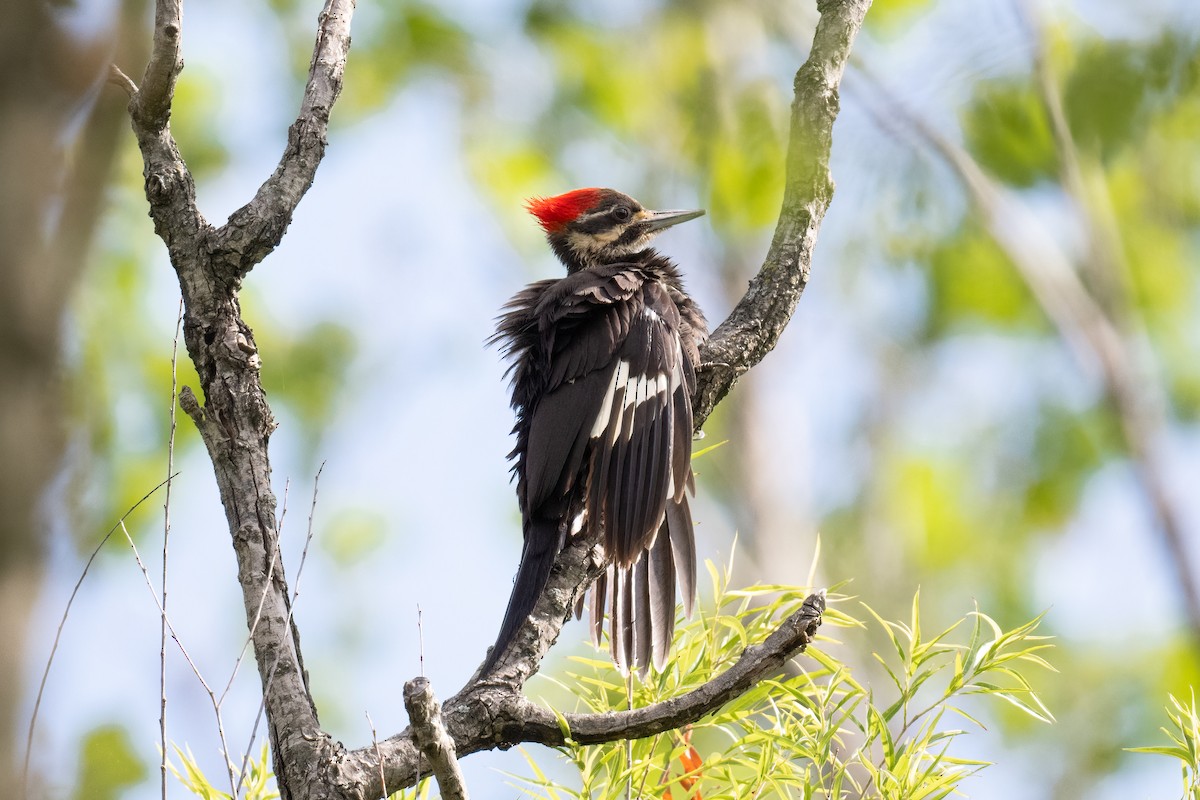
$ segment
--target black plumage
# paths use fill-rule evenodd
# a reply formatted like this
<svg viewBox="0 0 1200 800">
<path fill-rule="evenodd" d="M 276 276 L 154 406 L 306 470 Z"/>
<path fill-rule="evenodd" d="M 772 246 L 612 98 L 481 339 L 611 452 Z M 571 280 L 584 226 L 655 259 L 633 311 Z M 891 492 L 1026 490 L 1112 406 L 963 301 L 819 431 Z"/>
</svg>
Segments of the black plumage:
<svg viewBox="0 0 1200 800">
<path fill-rule="evenodd" d="M 610 564 L 593 589 L 590 602 L 591 632 L 597 643 L 608 611 L 612 656 L 619 667 L 644 673 L 650 663 L 663 667 L 674 629 L 676 583 L 689 615 L 695 593 L 696 559 L 688 496 L 695 489 L 690 464 L 693 416 L 691 406 L 699 344 L 707 334 L 703 314 L 684 291 L 677 267 L 646 245 L 659 230 L 703 212 L 652 212 L 614 190 L 585 189 L 528 204 L 569 273 L 564 278 L 533 283 L 508 302 L 494 338 L 512 362 L 512 404 L 516 414 L 514 464 L 525 538 L 520 565 L 498 639 L 483 668 L 486 673 L 504 652 L 544 588 L 555 559 L 570 535 L 598 535 Z"/>
</svg>

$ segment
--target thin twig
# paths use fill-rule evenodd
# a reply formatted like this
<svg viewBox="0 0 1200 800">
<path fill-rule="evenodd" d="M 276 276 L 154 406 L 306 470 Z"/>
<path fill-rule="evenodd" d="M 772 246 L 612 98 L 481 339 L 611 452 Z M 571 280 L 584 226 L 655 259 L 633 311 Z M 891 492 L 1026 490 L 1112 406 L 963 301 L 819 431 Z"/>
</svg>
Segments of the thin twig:
<svg viewBox="0 0 1200 800">
<path fill-rule="evenodd" d="M 92 551 L 71 593 L 58 625 L 51 649 L 42 674 L 28 728 L 22 775 L 22 788 L 23 796 L 28 796 L 29 769 L 35 728 L 49 673 L 59 646 L 62 633 L 73 604 L 83 582 L 100 551 L 116 531 L 135 510 L 170 480 L 179 475 L 176 473 L 158 484 L 130 507 L 105 535 Z"/>
<path fill-rule="evenodd" d="M 122 520 L 118 523 L 134 555 L 136 563 L 153 598 L 160 615 L 186 662 L 191 668 L 200 685 L 209 696 L 216 712 L 219 738 L 223 755 L 228 753 L 227 742 L 221 718 L 220 709 L 214 692 L 201 673 L 198 666 L 191 657 L 176 631 L 160 601 L 159 594 L 155 587 L 133 539 Z M 233 789 L 232 768 L 226 755 L 226 764 L 231 786 Z M 236 790 L 232 794 L 236 798 Z"/>
<path fill-rule="evenodd" d="M 638 788 L 638 797 L 645 797 L 644 791 L 646 782 L 649 776 L 651 768 L 648 757 L 647 765 Z M 648 751 L 651 757 L 656 747 L 662 736 L 661 732 L 654 736 L 648 749 Z M 668 751 L 667 758 L 667 764 L 669 769 L 670 761 L 670 751 Z"/>
<path fill-rule="evenodd" d="M 419 651 L 419 675 L 425 676 L 425 664 L 423 638 L 423 631 L 422 610 L 419 602 L 417 605 L 417 623 Z"/>
<path fill-rule="evenodd" d="M 366 718 L 370 727 L 372 742 L 378 762 L 380 779 L 382 787 L 382 797 L 386 800 L 389 795 L 387 788 L 386 780 L 383 769 L 383 760 L 378 741 L 377 731 L 369 712 L 364 712 Z"/>
<path fill-rule="evenodd" d="M 627 776 L 625 789 L 626 793 L 626 800 L 632 800 L 633 769 L 633 739 L 626 739 L 624 751 L 626 762 Z M 633 701 L 633 673 L 632 670 L 626 675 L 625 685 L 627 700 L 627 710 L 632 711 L 634 706 Z"/>
<path fill-rule="evenodd" d="M 164 524 L 162 550 L 161 605 L 163 612 L 160 623 L 160 767 L 162 800 L 167 800 L 167 749 L 166 716 L 167 697 L 166 690 L 166 645 L 167 635 L 166 612 L 168 602 L 167 591 L 168 569 L 168 545 L 171 526 L 170 509 L 175 438 L 176 433 L 177 371 L 178 346 L 184 310 L 182 296 L 179 302 L 176 328 L 172 346 L 171 367 L 172 382 L 169 409 L 168 463 L 164 505 Z"/>
<path fill-rule="evenodd" d="M 110 64 L 109 71 L 108 82 L 121 88 L 127 95 L 131 99 L 137 96 L 138 92 L 138 88 L 134 81 L 118 67 L 114 64 Z"/>
</svg>

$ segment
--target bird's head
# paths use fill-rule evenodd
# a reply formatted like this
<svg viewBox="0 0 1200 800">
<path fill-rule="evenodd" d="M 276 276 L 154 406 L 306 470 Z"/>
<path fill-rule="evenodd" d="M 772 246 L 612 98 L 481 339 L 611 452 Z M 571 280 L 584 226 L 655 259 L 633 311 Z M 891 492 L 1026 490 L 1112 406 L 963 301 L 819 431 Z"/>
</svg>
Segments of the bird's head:
<svg viewBox="0 0 1200 800">
<path fill-rule="evenodd" d="M 666 228 L 703 215 L 704 210 L 684 211 L 655 211 L 646 209 L 633 198 L 611 189 L 583 188 L 552 197 L 535 197 L 526 201 L 526 207 L 546 232 L 548 241 L 571 273 L 588 267 L 622 262 L 632 254 L 645 250 L 654 236 Z"/>
</svg>

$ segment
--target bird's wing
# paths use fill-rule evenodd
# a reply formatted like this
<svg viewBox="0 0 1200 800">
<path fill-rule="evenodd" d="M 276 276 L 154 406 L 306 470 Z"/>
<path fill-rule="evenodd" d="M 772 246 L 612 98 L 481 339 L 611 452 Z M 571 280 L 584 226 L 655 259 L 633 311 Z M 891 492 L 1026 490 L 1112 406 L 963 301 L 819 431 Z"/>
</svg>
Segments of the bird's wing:
<svg viewBox="0 0 1200 800">
<path fill-rule="evenodd" d="M 689 612 L 695 589 L 695 550 L 686 493 L 692 483 L 690 464 L 692 415 L 690 398 L 694 376 L 691 341 L 682 341 L 680 312 L 663 285 L 636 270 L 615 268 L 574 273 L 528 297 L 502 320 L 501 332 L 516 357 L 513 401 L 518 413 L 516 457 L 520 497 L 525 518 L 526 548 L 514 593 L 528 600 L 509 608 L 503 628 L 511 634 L 541 591 L 548 569 L 520 583 L 530 553 L 557 552 L 568 530 L 586 525 L 593 534 L 603 530 L 603 543 L 613 566 L 596 587 L 601 596 L 607 588 L 614 658 L 622 668 L 664 664 L 673 632 L 675 584 L 678 580 Z M 605 598 L 593 596 L 593 630 L 598 633 Z"/>
<path fill-rule="evenodd" d="M 575 489 L 582 471 L 593 421 L 614 367 L 614 349 L 627 333 L 630 310 L 622 304 L 640 287 L 640 281 L 611 281 L 611 275 L 588 271 L 529 285 L 508 303 L 492 339 L 512 361 L 512 404 L 518 416 L 514 430 L 518 439 L 512 452 L 523 519 L 524 542 L 521 560 L 497 640 L 483 668 L 487 672 L 506 649 L 541 595 L 568 528 L 572 502 L 581 507 L 583 498 Z"/>
<path fill-rule="evenodd" d="M 562 515 L 584 468 L 584 457 L 593 438 L 592 431 L 619 365 L 619 354 L 632 329 L 639 304 L 635 301 L 641 282 L 590 271 L 569 276 L 544 297 L 536 312 L 542 340 L 529 359 L 542 359 L 530 369 L 540 387 L 536 397 L 531 397 L 525 410 L 528 425 L 518 432 L 518 472 L 523 482 L 519 490 L 527 515 Z"/>
<path fill-rule="evenodd" d="M 664 520 L 668 503 L 681 499 L 690 473 L 691 409 L 687 384 L 690 367 L 684 357 L 679 332 L 679 313 L 659 283 L 647 283 L 637 297 L 627 302 L 630 319 L 627 335 L 614 347 L 612 372 L 589 431 L 592 444 L 588 512 L 603 519 L 605 545 L 610 558 L 620 567 L 631 567 L 651 544 Z"/>
</svg>

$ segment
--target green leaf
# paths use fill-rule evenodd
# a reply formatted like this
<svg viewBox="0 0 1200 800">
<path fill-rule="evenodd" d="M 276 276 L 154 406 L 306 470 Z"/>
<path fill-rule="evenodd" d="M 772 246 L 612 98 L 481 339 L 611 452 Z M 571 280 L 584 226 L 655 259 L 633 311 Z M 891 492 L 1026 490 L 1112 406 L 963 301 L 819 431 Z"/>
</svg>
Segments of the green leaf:
<svg viewBox="0 0 1200 800">
<path fill-rule="evenodd" d="M 145 779 L 147 775 L 147 767 L 134 749 L 124 728 L 116 725 L 103 725 L 93 729 L 86 734 L 81 747 L 77 781 L 74 797 L 80 800 L 116 800 L 126 788 L 133 786 Z"/>
<path fill-rule="evenodd" d="M 1040 182 L 1055 179 L 1059 170 L 1058 157 L 1052 129 L 1039 93 L 1028 80 L 1005 79 L 976 83 L 972 98 L 962 113 L 962 123 L 967 147 L 981 166 L 998 179 L 1016 187 L 1028 187 Z"/>
</svg>

